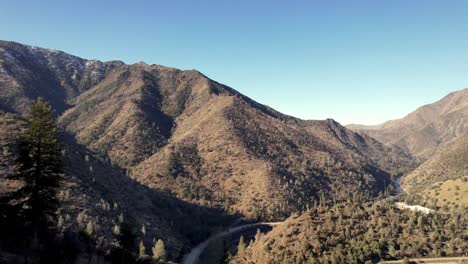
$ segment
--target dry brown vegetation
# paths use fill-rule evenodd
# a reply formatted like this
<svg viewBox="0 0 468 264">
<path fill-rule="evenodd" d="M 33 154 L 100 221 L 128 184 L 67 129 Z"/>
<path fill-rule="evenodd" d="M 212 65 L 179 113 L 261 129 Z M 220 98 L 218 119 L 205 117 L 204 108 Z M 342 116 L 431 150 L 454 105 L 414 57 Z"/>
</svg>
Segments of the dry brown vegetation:
<svg viewBox="0 0 468 264">
<path fill-rule="evenodd" d="M 460 205 L 468 205 L 468 196 L 467 192 L 468 184 L 467 180 L 468 176 L 468 136 L 465 136 L 436 151 L 432 157 L 408 175 L 402 178 L 401 185 L 408 193 L 419 193 L 423 195 L 425 199 L 435 205 L 441 206 Z"/>
<path fill-rule="evenodd" d="M 443 208 L 445 207 L 449 208 L 453 206 L 461 206 L 468 207 L 468 175 L 454 180 L 448 180 L 434 184 L 430 187 L 427 188 L 421 193 L 425 200 L 431 201 L 434 204 L 438 206 Z"/>
<path fill-rule="evenodd" d="M 364 203 L 357 201 L 344 203 L 331 206 L 318 206 L 300 215 L 294 215 L 265 235 L 257 236 L 252 244 L 248 247 L 245 255 L 236 257 L 231 263 L 374 263 L 381 260 L 401 259 L 405 257 L 414 257 L 461 256 L 468 250 L 466 242 L 467 232 L 467 215 L 464 209 L 454 210 L 449 214 L 442 214 L 438 213 L 426 215 L 408 210 L 401 211 L 387 201 Z"/>
<path fill-rule="evenodd" d="M 307 121 L 284 115 L 208 78 L 195 70 L 187 71 L 142 63 L 127 65 L 119 61 L 108 62 L 90 61 L 60 52 L 0 41 L 0 124 L 6 133 L 0 133 L 0 138 L 3 150 L 1 174 L 6 175 L 14 169 L 13 164 L 15 138 L 21 127 L 21 119 L 29 110 L 30 101 L 41 95 L 55 108 L 59 127 L 63 129 L 67 170 L 65 185 L 61 193 L 61 200 L 66 209 L 61 214 L 66 226 L 75 230 L 83 230 L 89 225 L 96 226 L 92 237 L 105 246 L 111 244 L 113 227 L 119 224 L 121 214 L 139 228 L 144 224 L 149 232 L 143 239 L 149 249 L 153 237 L 164 239 L 170 259 L 178 259 L 184 251 L 231 218 L 226 213 L 243 215 L 251 219 L 282 220 L 294 212 L 308 210 L 318 203 L 332 200 L 345 201 L 354 196 L 366 201 L 391 188 L 393 178 L 411 170 L 418 164 L 411 155 L 396 148 L 384 145 L 365 134 L 356 133 L 332 120 Z M 439 137 L 445 142 L 466 132 L 466 104 L 456 103 L 465 98 L 458 95 L 450 96 L 441 103 L 430 107 L 429 120 L 446 118 L 451 132 Z M 401 142 L 413 142 L 402 148 L 422 156 L 432 150 L 412 148 L 423 140 L 433 140 L 433 136 Z M 19 183 L 9 182 L 0 177 L 0 190 L 6 192 Z M 407 126 L 398 133 L 406 134 L 406 129 L 417 130 L 429 121 Z"/>
<path fill-rule="evenodd" d="M 468 135 L 453 142 L 447 146 L 438 150 L 432 157 L 408 175 L 403 178 L 401 183 L 403 188 L 408 191 L 416 190 L 419 188 L 423 188 L 438 182 L 442 182 L 451 179 L 457 179 L 468 175 Z"/>
<path fill-rule="evenodd" d="M 451 93 L 435 103 L 426 105 L 419 108 L 415 111 L 400 119 L 388 121 L 382 124 L 375 126 L 349 125 L 351 129 L 365 133 L 390 146 L 397 146 L 407 152 L 424 160 L 430 157 L 436 149 L 461 137 L 468 135 L 468 88 Z"/>
<path fill-rule="evenodd" d="M 186 105 L 186 109 L 176 119 L 171 137 L 166 145 L 141 163 L 131 169 L 131 175 L 148 186 L 172 192 L 182 199 L 208 206 L 221 206 L 229 211 L 237 211 L 253 218 L 272 219 L 280 219 L 293 211 L 302 210 L 313 204 L 314 199 L 318 199 L 321 192 L 329 199 L 331 193 L 340 193 L 340 198 L 347 197 L 352 191 L 365 193 L 370 197 L 383 190 L 390 181 L 390 177 L 398 165 L 402 172 L 415 165 L 410 156 L 387 147 L 368 137 L 362 137 L 344 128 L 333 120 L 321 121 L 304 121 L 283 115 L 250 100 L 226 87 L 206 79 L 198 94 L 205 97 Z M 208 92 L 214 87 L 217 91 L 216 95 Z"/>
<path fill-rule="evenodd" d="M 143 240 L 149 250 L 152 246 L 154 238 L 163 239 L 168 250 L 170 259 L 177 259 L 192 245 L 198 242 L 214 230 L 227 222 L 232 221 L 232 217 L 226 215 L 220 210 L 205 208 L 192 205 L 155 191 L 127 177 L 124 170 L 97 156 L 84 147 L 76 143 L 72 136 L 64 134 L 65 159 L 66 169 L 65 179 L 59 194 L 61 205 L 59 216 L 62 222 L 59 230 L 79 232 L 86 230 L 90 224 L 94 228 L 91 237 L 96 243 L 96 252 L 108 250 L 115 237 L 113 229 L 125 222 L 131 223 L 137 236 L 138 241 Z M 7 113 L 0 113 L 0 138 L 2 142 L 3 152 L 0 158 L 3 167 L 0 172 L 1 196 L 17 188 L 22 183 L 6 179 L 6 175 L 11 175 L 15 169 L 15 162 L 17 151 L 17 147 L 15 143 L 22 126 L 22 118 L 16 115 Z M 146 233 L 139 232 L 144 224 Z"/>
<path fill-rule="evenodd" d="M 20 107 L 15 101 L 8 101 L 10 97 L 27 100 L 43 93 L 57 110 L 59 124 L 83 146 L 102 159 L 126 170 L 129 176 L 146 186 L 175 195 L 180 199 L 203 206 L 222 208 L 229 212 L 239 212 L 251 218 L 280 219 L 295 211 L 309 208 L 321 195 L 328 200 L 334 193 L 341 200 L 358 191 L 369 197 L 375 196 L 389 185 L 393 175 L 407 171 L 416 165 L 411 156 L 383 145 L 369 137 L 356 134 L 332 120 L 320 121 L 305 121 L 281 114 L 244 96 L 233 89 L 213 81 L 196 71 L 181 71 L 176 69 L 141 63 L 131 65 L 115 62 L 88 61 L 61 53 L 4 42 L 1 50 L 10 57 L 4 61 L 5 77 L 10 82 L 2 84 L 3 90 L 17 91 L 17 95 L 3 98 L 2 108 L 23 114 L 28 107 Z M 46 93 L 55 90 L 54 96 L 63 96 L 57 100 Z M 28 93 L 33 87 L 37 93 Z M 36 88 L 37 78 L 42 80 Z M 27 59 L 27 67 L 22 64 Z"/>
<path fill-rule="evenodd" d="M 15 167 L 12 162 L 17 153 L 16 154 L 17 147 L 15 142 L 17 141 L 18 137 L 17 131 L 21 128 L 20 123 L 17 118 L 14 114 L 8 113 L 0 112 L 0 144 L 1 148 L 0 163 L 0 175 L 11 175 L 15 169 Z M 13 180 L 7 179 L 4 177 L 0 177 L 0 197 L 20 187 L 20 182 Z"/>
<path fill-rule="evenodd" d="M 211 228 L 224 221 L 223 212 L 240 213 L 255 219 L 281 219 L 294 211 L 306 209 L 319 199 L 330 199 L 332 194 L 345 199 L 352 192 L 358 192 L 367 197 L 375 196 L 389 185 L 391 176 L 415 166 L 410 156 L 385 146 L 370 138 L 353 133 L 332 120 L 322 121 L 305 121 L 281 114 L 244 96 L 233 89 L 213 81 L 196 71 L 185 71 L 142 63 L 127 65 L 121 62 L 102 62 L 85 60 L 62 52 L 27 46 L 11 42 L 0 42 L 0 108 L 3 112 L 1 125 L 10 131 L 19 132 L 21 119 L 29 110 L 29 102 L 39 96 L 44 97 L 55 109 L 59 124 L 64 131 L 67 167 L 66 183 L 61 194 L 62 201 L 68 211 L 61 216 L 71 228 L 82 229 L 90 225 L 96 226 L 94 236 L 101 244 L 109 244 L 112 238 L 112 229 L 121 213 L 138 226 L 145 224 L 150 233 L 145 240 L 149 242 L 153 237 L 164 238 L 172 259 L 179 257 L 183 250 L 209 233 Z M 14 142 L 15 132 L 2 135 L 3 163 L 2 174 L 8 174 L 12 156 L 8 156 Z M 5 192 L 11 184 L 2 179 L 2 188 Z"/>
</svg>

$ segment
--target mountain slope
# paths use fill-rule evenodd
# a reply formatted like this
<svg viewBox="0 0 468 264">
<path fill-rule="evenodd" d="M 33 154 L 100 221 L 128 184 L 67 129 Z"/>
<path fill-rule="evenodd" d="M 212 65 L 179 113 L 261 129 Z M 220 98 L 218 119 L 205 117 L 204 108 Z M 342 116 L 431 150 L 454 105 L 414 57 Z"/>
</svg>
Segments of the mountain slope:
<svg viewBox="0 0 468 264">
<path fill-rule="evenodd" d="M 431 156 L 435 149 L 468 134 L 468 88 L 451 93 L 435 103 L 423 106 L 401 119 L 389 121 L 379 125 L 375 126 L 349 125 L 348 128 L 365 133 L 390 146 L 397 146 L 403 150 L 421 158 L 426 159 Z"/>
<path fill-rule="evenodd" d="M 175 194 L 182 199 L 208 206 L 221 206 L 228 210 L 239 211 L 250 217 L 281 217 L 295 210 L 301 210 L 311 205 L 322 191 L 328 198 L 339 192 L 342 198 L 353 192 L 362 192 L 374 196 L 389 183 L 392 169 L 399 167 L 406 169 L 414 165 L 411 157 L 382 145 L 369 137 L 362 137 L 332 121 L 304 121 L 283 115 L 251 100 L 228 87 L 215 82 L 194 71 L 181 71 L 154 65 L 138 64 L 120 67 L 116 72 L 88 91 L 76 98 L 74 106 L 61 116 L 60 122 L 84 144 L 98 151 L 102 151 L 120 165 L 129 169 L 131 176 L 148 186 Z M 133 158 L 135 151 L 140 151 L 138 160 Z"/>
<path fill-rule="evenodd" d="M 93 155 L 124 169 L 129 176 L 143 185 L 199 206 L 220 207 L 231 212 L 239 212 L 249 217 L 266 219 L 283 218 L 292 212 L 310 207 L 317 199 L 344 199 L 356 193 L 367 197 L 375 196 L 389 185 L 392 175 L 407 171 L 416 165 L 412 157 L 400 151 L 383 145 L 372 138 L 355 133 L 332 120 L 318 121 L 306 121 L 284 115 L 208 78 L 196 71 L 183 71 L 166 67 L 141 63 L 126 65 L 120 62 L 104 62 L 84 60 L 61 52 L 31 47 L 9 42 L 1 42 L 0 106 L 3 110 L 21 114 L 27 113 L 27 102 L 41 94 L 56 107 L 60 126 Z M 97 65 L 95 70 L 89 65 Z"/>
<path fill-rule="evenodd" d="M 465 136 L 437 150 L 432 157 L 408 175 L 404 176 L 401 181 L 401 186 L 406 192 L 413 193 L 421 193 L 427 199 L 433 198 L 437 199 L 436 203 L 440 205 L 453 203 L 468 206 L 468 181 L 468 136 Z"/>
<path fill-rule="evenodd" d="M 466 213 L 463 209 L 455 210 L 450 214 L 436 212 L 426 215 L 408 210 L 401 210 L 388 201 L 366 202 L 353 202 L 339 203 L 333 206 L 327 207 L 318 206 L 298 215 L 293 215 L 281 224 L 275 227 L 269 233 L 256 235 L 255 240 L 248 246 L 244 255 L 238 254 L 231 263 L 260 263 L 265 264 L 288 263 L 376 263 L 382 260 L 401 259 L 405 257 L 418 257 L 463 256 L 468 248 L 464 240 L 468 218 Z"/>
<path fill-rule="evenodd" d="M 114 227 L 120 225 L 122 220 L 132 224 L 138 240 L 142 240 L 148 249 L 153 246 L 153 238 L 163 239 L 169 254 L 169 259 L 177 260 L 193 245 L 199 242 L 207 236 L 213 228 L 221 226 L 232 220 L 231 216 L 226 216 L 219 210 L 196 206 L 184 202 L 148 188 L 127 177 L 121 168 L 113 166 L 110 162 L 94 156 L 92 152 L 77 143 L 72 136 L 65 134 L 63 143 L 65 155 L 65 176 L 59 195 L 61 206 L 59 216 L 62 220 L 61 230 L 83 231 L 91 224 L 94 230 L 90 237 L 96 241 L 98 250 L 108 250 L 114 239 Z M 22 118 L 14 114 L 0 112 L 0 147 L 4 149 L 0 157 L 0 197 L 16 189 L 21 183 L 5 178 L 14 172 L 14 162 L 17 152 L 16 140 L 23 124 Z M 144 224 L 146 233 L 139 232 Z M 186 215 L 192 215 L 188 220 Z"/>
<path fill-rule="evenodd" d="M 0 41 L 0 88 L 0 110 L 18 113 L 23 113 L 28 110 L 30 100 L 41 96 L 51 103 L 55 110 L 60 114 L 69 107 L 69 101 L 84 91 L 95 85 L 105 77 L 108 71 L 124 63 L 120 62 L 110 62 L 104 63 L 93 60 L 87 60 L 59 51 L 24 45 L 18 43 L 5 41 Z"/>
</svg>

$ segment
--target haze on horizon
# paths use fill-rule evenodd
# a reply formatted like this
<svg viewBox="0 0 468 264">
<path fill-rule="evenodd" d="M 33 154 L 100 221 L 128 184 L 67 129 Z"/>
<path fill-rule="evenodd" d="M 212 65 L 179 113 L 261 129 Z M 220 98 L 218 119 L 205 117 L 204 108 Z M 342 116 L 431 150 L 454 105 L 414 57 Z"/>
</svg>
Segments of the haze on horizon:
<svg viewBox="0 0 468 264">
<path fill-rule="evenodd" d="M 376 124 L 391 119 L 402 117 L 421 105 L 434 102 L 450 92 L 467 87 L 468 57 L 467 2 L 463 1 L 343 1 L 249 1 L 222 2 L 218 1 L 91 1 L 67 2 L 55 0 L 46 2 L 17 0 L 2 0 L 0 12 L 0 39 L 61 50 L 88 59 L 110 60 L 116 59 L 131 63 L 142 61 L 185 69 L 196 69 L 217 81 L 228 85 L 258 101 L 285 113 L 305 119 L 322 119 L 330 117 L 342 123 Z"/>
</svg>

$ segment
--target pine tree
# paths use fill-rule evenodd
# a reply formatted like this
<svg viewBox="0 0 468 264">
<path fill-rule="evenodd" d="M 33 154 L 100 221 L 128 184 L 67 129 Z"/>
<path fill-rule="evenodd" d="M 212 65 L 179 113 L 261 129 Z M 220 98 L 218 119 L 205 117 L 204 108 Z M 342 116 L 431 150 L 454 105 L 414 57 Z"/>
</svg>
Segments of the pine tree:
<svg viewBox="0 0 468 264">
<path fill-rule="evenodd" d="M 166 252 L 164 243 L 160 238 L 156 243 L 152 249 L 153 257 L 156 260 L 165 260 L 166 256 Z"/>
<path fill-rule="evenodd" d="M 32 103 L 30 114 L 26 119 L 26 125 L 19 138 L 19 156 L 17 161 L 19 166 L 18 173 L 11 178 L 20 180 L 24 182 L 24 186 L 12 194 L 9 198 L 16 201 L 21 201 L 22 205 L 22 209 L 21 214 L 24 219 L 26 225 L 31 227 L 33 237 L 37 239 L 42 239 L 45 235 L 49 234 L 50 229 L 57 226 L 56 221 L 56 212 L 58 208 L 58 203 L 57 192 L 62 178 L 63 170 L 63 159 L 61 142 L 58 130 L 55 125 L 55 121 L 53 117 L 53 111 L 50 105 L 41 98 Z"/>
<path fill-rule="evenodd" d="M 64 219 L 62 215 L 61 214 L 58 218 L 57 226 L 60 230 L 64 225 Z"/>
<path fill-rule="evenodd" d="M 425 223 L 424 219 L 425 220 L 423 216 L 422 215 L 418 217 L 418 222 L 417 220 L 418 227 L 423 227 Z"/>
<path fill-rule="evenodd" d="M 141 239 L 139 246 L 139 257 L 142 258 L 146 257 L 147 256 L 146 253 L 146 249 L 142 240 Z"/>
<path fill-rule="evenodd" d="M 136 237 L 133 231 L 133 228 L 131 224 L 127 223 L 124 222 L 120 227 L 120 231 L 118 235 L 116 235 L 117 237 L 118 243 L 122 249 L 128 252 L 133 252 L 135 248 L 135 243 Z"/>
<path fill-rule="evenodd" d="M 390 256 L 390 257 L 394 258 L 392 257 L 396 257 L 397 253 L 397 251 L 394 246 L 395 245 L 391 244 L 388 247 L 388 252 Z"/>
<path fill-rule="evenodd" d="M 246 247 L 243 236 L 241 236 L 240 239 L 237 249 L 238 249 L 237 255 L 241 257 L 244 257 L 245 255 L 245 251 Z"/>
<path fill-rule="evenodd" d="M 177 177 L 184 172 L 183 167 L 178 158 L 176 153 L 174 152 L 172 152 L 169 158 L 168 168 L 168 172 L 171 176 L 176 178 Z"/>
<path fill-rule="evenodd" d="M 120 236 L 120 228 L 117 224 L 115 225 L 114 226 L 112 230 L 114 235 L 118 236 L 119 234 Z"/>
<path fill-rule="evenodd" d="M 86 227 L 85 232 L 88 236 L 92 236 L 94 233 L 94 225 L 92 221 L 89 221 Z"/>
<path fill-rule="evenodd" d="M 402 262 L 404 264 L 409 264 L 410 262 L 408 257 L 404 257 L 404 258 Z"/>
<path fill-rule="evenodd" d="M 223 240 L 223 255 L 221 259 L 220 264 L 229 264 L 232 258 L 232 256 L 230 252 L 227 244 L 225 240 Z"/>
<path fill-rule="evenodd" d="M 260 229 L 257 228 L 254 240 L 256 241 L 254 242 L 258 242 L 261 237 L 262 234 L 261 233 Z"/>
<path fill-rule="evenodd" d="M 76 220 L 79 226 L 84 226 L 85 224 L 86 215 L 83 211 L 81 212 L 77 215 L 77 216 Z"/>
</svg>

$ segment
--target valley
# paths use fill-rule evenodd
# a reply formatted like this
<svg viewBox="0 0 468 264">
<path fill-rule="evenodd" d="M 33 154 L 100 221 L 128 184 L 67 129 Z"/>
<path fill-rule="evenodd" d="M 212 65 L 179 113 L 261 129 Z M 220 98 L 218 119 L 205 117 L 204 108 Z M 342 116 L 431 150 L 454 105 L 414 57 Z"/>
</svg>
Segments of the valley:
<svg viewBox="0 0 468 264">
<path fill-rule="evenodd" d="M 88 60 L 64 52 L 0 40 L 0 143 L 2 148 L 0 175 L 0 200 L 6 199 L 26 183 L 11 179 L 21 167 L 17 160 L 22 154 L 24 132 L 31 124 L 32 105 L 40 96 L 53 111 L 51 115 L 60 137 L 64 164 L 63 179 L 58 192 L 57 237 L 70 239 L 80 258 L 110 262 L 123 256 L 142 263 L 199 263 L 199 257 L 209 249 L 210 242 L 257 227 L 269 227 L 268 231 L 246 242 L 245 252 L 228 251 L 224 263 L 369 263 L 406 257 L 459 256 L 466 254 L 468 151 L 468 89 L 453 92 L 435 103 L 419 108 L 402 119 L 389 121 L 377 126 L 350 125 L 346 127 L 332 119 L 320 120 L 305 120 L 284 114 L 202 74 L 196 70 L 181 70 L 154 64 Z M 8 231 L 9 213 L 2 213 L 0 218 L 3 222 L 2 237 L 9 238 L 0 244 L 0 255 L 8 255 L 11 262 L 18 261 L 22 255 L 31 254 L 25 245 L 14 239 L 16 233 Z M 124 249 L 122 237 L 128 231 L 133 237 L 130 250 Z M 421 210 L 400 210 L 415 205 Z M 5 208 L 15 207 L 10 199 Z"/>
</svg>

